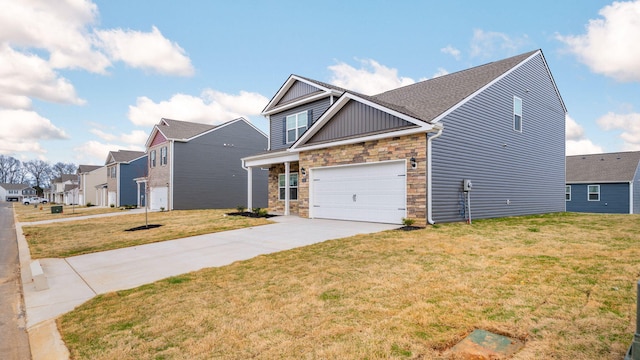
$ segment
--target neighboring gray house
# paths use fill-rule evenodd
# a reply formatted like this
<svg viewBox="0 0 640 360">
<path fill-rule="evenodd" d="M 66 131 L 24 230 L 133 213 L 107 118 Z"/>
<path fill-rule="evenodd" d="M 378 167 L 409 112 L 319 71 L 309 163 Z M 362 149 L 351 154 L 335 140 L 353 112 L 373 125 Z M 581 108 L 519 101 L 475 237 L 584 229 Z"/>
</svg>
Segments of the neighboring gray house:
<svg viewBox="0 0 640 360">
<path fill-rule="evenodd" d="M 286 214 L 295 213 L 303 217 L 398 223 L 404 218 L 414 219 L 417 224 L 460 221 L 471 218 L 485 218 L 565 211 L 563 193 L 565 174 L 565 106 L 541 50 L 537 50 L 371 96 L 361 94 L 297 75 L 290 76 L 263 110 L 270 124 L 269 152 L 243 158 L 244 166 L 250 169 L 269 167 L 269 209 Z M 472 187 L 469 193 L 464 191 L 465 180 L 471 180 Z"/>
<path fill-rule="evenodd" d="M 267 136 L 242 117 L 216 126 L 168 119 L 162 119 L 153 129 L 146 144 L 147 149 L 149 174 L 147 181 L 149 188 L 149 207 L 154 210 L 162 208 L 169 210 L 220 208 L 234 208 L 244 203 L 247 197 L 247 173 L 241 166 L 241 158 L 267 149 Z M 252 189 L 256 207 L 267 207 L 267 170 L 254 173 Z"/>
<path fill-rule="evenodd" d="M 29 197 L 36 196 L 36 190 L 30 186 L 26 184 L 18 184 L 4 183 L 0 183 L 0 201 L 13 202 L 21 202 L 25 197 Z"/>
<path fill-rule="evenodd" d="M 566 188 L 565 192 L 566 210 L 574 212 L 640 214 L 640 151 L 634 152 L 623 152 L 600 154 L 566 156 Z"/>
<path fill-rule="evenodd" d="M 139 189 L 135 179 L 147 176 L 147 155 L 141 151 L 119 150 L 117 151 L 110 151 L 106 160 L 105 165 L 107 169 L 107 204 L 110 206 L 134 206 L 138 205 L 140 200 L 139 193 Z M 95 190 L 100 190 L 97 186 Z"/>
</svg>

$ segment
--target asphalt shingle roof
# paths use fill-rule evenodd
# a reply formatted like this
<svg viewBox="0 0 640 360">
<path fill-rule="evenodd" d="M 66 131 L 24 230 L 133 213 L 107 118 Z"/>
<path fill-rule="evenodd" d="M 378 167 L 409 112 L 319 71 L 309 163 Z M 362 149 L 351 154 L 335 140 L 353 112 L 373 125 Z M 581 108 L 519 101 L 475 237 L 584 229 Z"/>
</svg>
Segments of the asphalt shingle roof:
<svg viewBox="0 0 640 360">
<path fill-rule="evenodd" d="M 91 165 L 80 165 L 79 164 L 77 173 L 87 173 L 102 167 L 103 166 Z"/>
<path fill-rule="evenodd" d="M 540 50 L 536 50 L 509 58 L 438 77 L 378 94 L 372 97 L 375 100 L 379 101 L 381 105 L 386 106 L 410 116 L 415 117 L 429 123 L 443 113 L 529 57 Z"/>
<path fill-rule="evenodd" d="M 30 186 L 26 184 L 20 184 L 4 183 L 0 183 L 0 187 L 4 188 L 6 190 L 22 190 L 28 188 L 30 188 Z"/>
<path fill-rule="evenodd" d="M 566 183 L 581 182 L 592 182 L 596 183 L 601 182 L 628 182 L 633 180 L 640 161 L 640 151 L 635 152 L 623 152 L 600 154 L 581 155 L 569 156 L 566 157 Z"/>
<path fill-rule="evenodd" d="M 217 126 L 206 124 L 182 121 L 163 118 L 157 126 L 158 130 L 168 139 L 177 140 L 185 140 L 213 129 Z"/>
<path fill-rule="evenodd" d="M 108 154 L 113 157 L 114 162 L 118 163 L 121 162 L 128 162 L 138 158 L 145 155 L 145 152 L 141 151 L 121 150 L 117 150 L 119 151 L 112 151 Z M 107 164 L 111 163 L 108 160 Z M 110 157 L 106 158 L 109 160 Z"/>
</svg>

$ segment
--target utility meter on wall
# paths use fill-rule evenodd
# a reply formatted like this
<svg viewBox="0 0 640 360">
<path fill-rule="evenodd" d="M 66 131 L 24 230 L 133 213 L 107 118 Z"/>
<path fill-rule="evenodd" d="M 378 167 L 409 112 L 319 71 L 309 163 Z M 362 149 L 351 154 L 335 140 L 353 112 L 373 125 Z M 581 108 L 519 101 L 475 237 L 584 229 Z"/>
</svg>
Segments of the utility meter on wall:
<svg viewBox="0 0 640 360">
<path fill-rule="evenodd" d="M 471 191 L 472 187 L 472 181 L 469 179 L 465 179 L 463 182 L 463 189 L 465 192 L 470 191 Z"/>
</svg>

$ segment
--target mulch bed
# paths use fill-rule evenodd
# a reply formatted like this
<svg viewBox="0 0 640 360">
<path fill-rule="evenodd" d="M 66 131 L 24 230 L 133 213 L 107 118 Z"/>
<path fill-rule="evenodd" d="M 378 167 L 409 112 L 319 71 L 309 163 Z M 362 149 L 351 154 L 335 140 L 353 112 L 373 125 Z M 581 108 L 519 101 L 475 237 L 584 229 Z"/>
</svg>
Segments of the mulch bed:
<svg viewBox="0 0 640 360">
<path fill-rule="evenodd" d="M 255 218 L 263 217 L 265 218 L 269 218 L 278 216 L 279 215 L 270 214 L 262 215 L 262 216 L 252 212 L 244 211 L 246 212 L 237 212 L 227 213 L 227 215 L 232 216 L 241 216 Z"/>
<path fill-rule="evenodd" d="M 404 226 L 397 229 L 395 230 L 406 231 L 420 230 L 424 229 L 424 227 L 412 226 Z"/>
<path fill-rule="evenodd" d="M 148 225 L 144 225 L 128 229 L 124 230 L 127 231 L 134 231 L 151 229 L 160 227 L 161 226 L 163 225 L 159 224 L 150 224 Z"/>
</svg>

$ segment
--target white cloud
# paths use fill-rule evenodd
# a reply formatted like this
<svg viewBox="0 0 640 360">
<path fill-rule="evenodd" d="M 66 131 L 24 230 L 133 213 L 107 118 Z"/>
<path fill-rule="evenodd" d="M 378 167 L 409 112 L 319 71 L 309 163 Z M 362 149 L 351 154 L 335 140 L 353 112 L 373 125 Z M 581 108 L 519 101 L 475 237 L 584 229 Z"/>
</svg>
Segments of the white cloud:
<svg viewBox="0 0 640 360">
<path fill-rule="evenodd" d="M 622 150 L 640 150 L 640 113 L 618 114 L 610 112 L 599 118 L 596 122 L 603 130 L 608 131 L 620 130 L 622 131 L 619 136 L 623 143 Z"/>
<path fill-rule="evenodd" d="M 108 143 L 100 143 L 102 142 L 92 140 L 84 143 L 81 145 L 73 149 L 76 155 L 75 160 L 81 163 L 90 163 L 103 164 L 107 156 L 110 151 L 125 150 L 145 151 L 144 144 L 143 141 L 142 146 L 128 145 L 123 146 L 118 144 Z"/>
<path fill-rule="evenodd" d="M 90 132 L 105 141 L 111 142 L 116 141 L 128 144 L 140 146 L 144 144 L 148 137 L 148 133 L 144 131 L 140 130 L 133 130 L 130 134 L 122 133 L 118 135 L 113 134 L 103 131 L 99 129 L 94 128 L 90 130 Z"/>
<path fill-rule="evenodd" d="M 566 155 L 575 155 L 586 154 L 601 153 L 605 151 L 601 146 L 594 144 L 590 139 L 586 138 L 584 130 L 574 119 L 567 114 L 565 124 L 566 131 L 565 129 L 566 142 L 565 147 Z"/>
<path fill-rule="evenodd" d="M 445 47 L 440 49 L 440 51 L 446 54 L 452 55 L 456 60 L 459 60 L 460 58 L 461 53 L 460 50 L 457 49 L 450 45 L 448 45 Z"/>
<path fill-rule="evenodd" d="M 122 61 L 131 67 L 143 69 L 150 69 L 162 74 L 184 76 L 193 76 L 194 70 L 189 57 L 185 55 L 185 51 L 176 43 L 171 41 L 164 37 L 158 29 L 154 25 L 151 32 L 142 32 L 130 30 L 114 29 L 96 31 L 97 45 L 105 51 L 111 59 Z"/>
<path fill-rule="evenodd" d="M 481 29 L 475 29 L 471 43 L 471 51 L 470 55 L 473 57 L 479 57 L 486 58 L 495 57 L 497 53 L 504 55 L 514 55 L 518 53 L 522 47 L 528 44 L 529 40 L 527 35 L 523 35 L 522 37 L 512 37 L 504 33 L 499 32 L 485 31 Z"/>
<path fill-rule="evenodd" d="M 406 77 L 399 77 L 397 69 L 385 67 L 374 60 L 360 60 L 361 68 L 357 69 L 343 62 L 328 67 L 333 73 L 330 83 L 334 85 L 365 94 L 370 95 L 376 94 L 403 86 L 415 83 L 413 79 Z"/>
<path fill-rule="evenodd" d="M 237 95 L 227 94 L 213 90 L 207 88 L 199 97 L 185 94 L 175 94 L 170 99 L 157 103 L 147 97 L 138 97 L 135 106 L 129 106 L 128 118 L 136 125 L 149 126 L 157 124 L 161 118 L 165 118 L 211 124 L 217 124 L 240 117 L 248 117 L 259 114 L 267 103 L 269 99 L 257 93 L 242 91 Z"/>
<path fill-rule="evenodd" d="M 586 34 L 575 36 L 571 35 L 567 36 L 558 35 L 557 38 L 568 45 L 571 51 L 576 54 L 579 60 L 584 63 L 594 72 L 609 76 L 619 81 L 640 81 L 640 47 L 636 45 L 640 43 L 640 0 L 629 2 L 615 2 L 601 9 L 599 13 L 603 18 L 590 20 L 586 28 Z"/>
<path fill-rule="evenodd" d="M 20 53 L 6 45 L 0 45 L 0 106 L 5 108 L 22 109 L 30 109 L 32 96 L 46 101 L 81 105 L 85 101 L 77 97 L 73 85 L 65 79 L 59 76 L 49 65 L 46 61 L 35 55 Z"/>
<path fill-rule="evenodd" d="M 38 142 L 40 140 L 55 139 L 64 139 L 68 138 L 67 134 L 61 129 L 55 126 L 47 119 L 42 117 L 33 111 L 0 109 L 0 153 L 5 154 L 14 154 L 20 152 L 32 152 L 41 154 L 46 152 Z"/>
<path fill-rule="evenodd" d="M 449 74 L 449 73 L 446 69 L 439 67 L 432 77 L 433 78 L 434 78 Z"/>
</svg>

